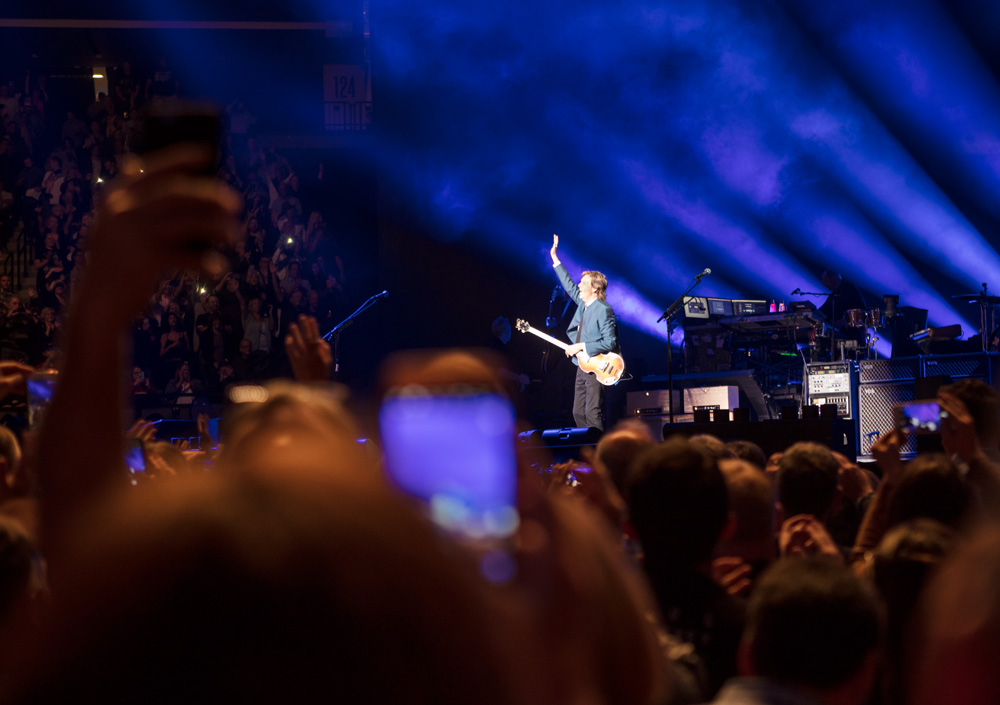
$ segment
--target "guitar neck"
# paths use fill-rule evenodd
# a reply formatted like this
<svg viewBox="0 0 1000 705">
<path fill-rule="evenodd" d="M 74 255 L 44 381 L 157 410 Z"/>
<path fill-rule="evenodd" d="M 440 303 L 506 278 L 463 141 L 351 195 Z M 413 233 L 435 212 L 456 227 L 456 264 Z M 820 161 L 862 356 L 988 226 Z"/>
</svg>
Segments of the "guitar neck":
<svg viewBox="0 0 1000 705">
<path fill-rule="evenodd" d="M 569 345 L 553 337 L 528 325 L 526 331 L 564 350 L 568 348 Z"/>
</svg>

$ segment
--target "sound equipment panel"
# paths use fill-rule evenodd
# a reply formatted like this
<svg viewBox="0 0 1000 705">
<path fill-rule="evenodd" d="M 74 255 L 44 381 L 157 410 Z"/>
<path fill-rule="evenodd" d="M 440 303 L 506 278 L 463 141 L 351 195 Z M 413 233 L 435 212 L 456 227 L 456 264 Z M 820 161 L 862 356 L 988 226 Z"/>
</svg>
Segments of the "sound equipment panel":
<svg viewBox="0 0 1000 705">
<path fill-rule="evenodd" d="M 812 405 L 837 404 L 839 418 L 857 419 L 858 415 L 857 405 L 858 379 L 857 363 L 850 361 L 827 363 L 810 363 L 807 367 L 807 403 Z"/>
</svg>

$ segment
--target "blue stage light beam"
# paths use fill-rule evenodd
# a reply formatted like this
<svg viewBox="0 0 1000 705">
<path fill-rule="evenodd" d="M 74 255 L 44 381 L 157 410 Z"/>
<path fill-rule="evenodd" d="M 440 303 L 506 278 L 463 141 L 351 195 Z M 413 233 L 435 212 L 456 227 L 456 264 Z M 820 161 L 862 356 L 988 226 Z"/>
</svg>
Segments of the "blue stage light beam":
<svg viewBox="0 0 1000 705">
<path fill-rule="evenodd" d="M 1000 114 L 1000 83 L 939 1 L 917 0 L 907 2 L 903 13 L 898 6 L 850 0 L 834 7 L 817 3 L 796 8 L 805 22 L 823 36 L 834 59 L 845 71 L 853 83 L 863 88 L 870 102 L 894 124 L 903 125 L 919 148 L 930 147 L 955 180 L 961 180 L 963 196 L 973 198 L 977 205 L 996 217 L 1000 215 L 1000 201 L 995 197 L 1000 187 L 1000 137 L 995 116 Z M 984 22 L 991 22 L 987 14 L 997 10 L 984 5 L 975 9 Z"/>
<path fill-rule="evenodd" d="M 677 190 L 667 184 L 657 165 L 646 163 L 637 158 L 623 158 L 618 165 L 622 175 L 634 183 L 648 203 L 669 217 L 680 227 L 714 246 L 714 253 L 730 270 L 742 272 L 742 279 L 763 296 L 781 295 L 783 288 L 776 293 L 776 282 L 801 281 L 804 268 L 782 247 L 768 240 L 764 233 L 751 222 L 738 223 L 704 203 L 690 200 Z M 818 282 L 813 282 L 811 286 L 818 286 Z"/>
</svg>

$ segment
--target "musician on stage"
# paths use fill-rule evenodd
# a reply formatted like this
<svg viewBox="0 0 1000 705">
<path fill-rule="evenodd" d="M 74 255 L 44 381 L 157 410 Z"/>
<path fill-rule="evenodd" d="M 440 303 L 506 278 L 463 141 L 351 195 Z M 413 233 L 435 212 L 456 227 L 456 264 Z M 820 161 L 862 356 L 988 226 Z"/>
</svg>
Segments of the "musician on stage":
<svg viewBox="0 0 1000 705">
<path fill-rule="evenodd" d="M 821 280 L 824 286 L 830 290 L 831 294 L 818 310 L 826 316 L 830 324 L 841 330 L 846 326 L 846 310 L 866 310 L 866 303 L 861 293 L 855 285 L 843 279 L 839 273 L 827 270 L 822 273 Z"/>
<path fill-rule="evenodd" d="M 560 282 L 567 293 L 578 306 L 567 330 L 567 335 L 572 342 L 565 352 L 577 367 L 573 410 L 574 422 L 579 427 L 604 428 L 603 416 L 604 388 L 596 376 L 579 368 L 580 355 L 584 360 L 595 355 L 619 351 L 614 310 L 605 300 L 607 281 L 606 276 L 597 271 L 584 271 L 577 286 L 559 259 L 557 253 L 559 240 L 558 235 L 554 235 L 550 253 L 552 262 Z"/>
</svg>

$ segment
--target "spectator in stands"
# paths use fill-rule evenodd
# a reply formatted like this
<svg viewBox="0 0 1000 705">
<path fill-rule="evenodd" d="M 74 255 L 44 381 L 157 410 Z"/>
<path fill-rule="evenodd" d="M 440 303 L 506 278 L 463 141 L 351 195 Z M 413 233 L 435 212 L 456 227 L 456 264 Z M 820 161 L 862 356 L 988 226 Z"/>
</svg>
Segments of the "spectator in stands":
<svg viewBox="0 0 1000 705">
<path fill-rule="evenodd" d="M 0 355 L 0 359 L 12 359 L 22 361 L 27 361 L 29 356 L 29 340 L 34 322 L 31 316 L 21 305 L 21 299 L 17 296 L 11 296 L 8 300 L 8 306 L 0 330 L 0 338 L 3 342 L 3 351 Z"/>
<path fill-rule="evenodd" d="M 289 295 L 285 297 L 279 309 L 279 333 L 278 337 L 283 340 L 284 336 L 287 331 L 288 324 L 297 320 L 298 316 L 306 313 L 306 289 L 300 288 L 291 291 Z"/>
<path fill-rule="evenodd" d="M 151 77 L 147 80 L 145 96 L 147 101 L 154 98 L 159 99 L 167 98 L 176 96 L 178 92 L 179 84 L 170 65 L 165 57 L 160 57 Z"/>
<path fill-rule="evenodd" d="M 138 366 L 134 366 L 132 370 L 132 376 L 131 395 L 143 395 L 156 393 L 156 390 L 152 383 L 149 379 L 144 369 Z"/>
<path fill-rule="evenodd" d="M 19 109 L 19 103 L 20 95 L 7 83 L 0 83 L 0 114 L 6 121 L 13 120 Z"/>
<path fill-rule="evenodd" d="M 740 645 L 740 678 L 727 683 L 714 704 L 779 705 L 789 703 L 837 703 L 841 705 L 861 705 L 866 702 L 873 685 L 879 655 L 881 616 L 874 594 L 847 568 L 822 559 L 782 559 L 762 576 L 750 600 L 747 611 L 747 628 Z"/>
<path fill-rule="evenodd" d="M 61 340 L 61 322 L 57 319 L 55 310 L 49 306 L 42 308 L 38 321 L 35 325 L 29 342 L 30 348 L 29 357 L 30 363 L 37 366 L 42 365 L 47 366 L 48 361 L 57 353 Z"/>
<path fill-rule="evenodd" d="M 186 362 L 181 362 L 177 368 L 174 377 L 167 385 L 165 390 L 165 394 L 170 395 L 200 395 L 204 393 L 205 388 L 201 380 L 192 377 L 190 365 Z"/>
<path fill-rule="evenodd" d="M 220 315 L 220 304 L 218 296 L 214 294 L 208 294 L 204 300 L 204 312 L 196 317 L 195 322 L 195 328 L 198 338 L 198 346 L 200 350 L 205 344 L 204 336 L 211 336 L 211 323 L 214 316 Z"/>
<path fill-rule="evenodd" d="M 7 274 L 0 274 L 0 314 L 5 314 L 9 307 L 9 301 L 12 296 L 14 296 L 12 285 L 11 275 Z"/>
<path fill-rule="evenodd" d="M 261 298 L 256 297 L 249 300 L 246 304 L 246 310 L 243 320 L 244 339 L 250 346 L 249 352 L 262 352 L 266 354 L 270 352 L 273 335 L 271 319 L 262 308 Z"/>
<path fill-rule="evenodd" d="M 338 278 L 332 274 L 326 275 L 325 285 L 321 292 L 321 307 L 332 312 L 334 318 L 339 318 L 344 306 L 346 299 L 346 293 Z"/>
<path fill-rule="evenodd" d="M 59 156 L 53 155 L 48 159 L 47 168 L 42 180 L 42 188 L 45 195 L 45 203 L 55 204 L 59 203 L 62 185 L 65 178 L 62 169 L 62 163 Z"/>
<path fill-rule="evenodd" d="M 201 337 L 199 351 L 201 358 L 203 372 L 207 378 L 215 374 L 221 364 L 229 355 L 228 335 L 224 329 L 222 315 L 215 314 L 210 319 L 209 328 Z"/>
<path fill-rule="evenodd" d="M 631 469 L 626 487 L 626 499 L 630 517 L 644 550 L 644 568 L 650 580 L 668 631 L 676 637 L 693 645 L 706 664 L 712 694 L 728 678 L 736 674 L 736 651 L 743 625 L 743 605 L 710 578 L 710 563 L 714 549 L 727 522 L 728 504 L 725 480 L 712 456 L 702 447 L 682 438 L 676 437 L 641 453 Z"/>
<path fill-rule="evenodd" d="M 116 109 L 119 114 L 124 115 L 132 112 L 137 108 L 141 88 L 139 79 L 132 71 L 131 61 L 124 61 L 120 72 L 116 77 L 114 89 Z"/>
<path fill-rule="evenodd" d="M 265 379 L 269 376 L 269 361 L 267 355 L 262 351 L 253 351 L 251 340 L 245 339 L 239 342 L 238 353 L 232 362 L 234 381 L 240 382 L 253 381 L 259 381 Z"/>
<path fill-rule="evenodd" d="M 240 289 L 240 276 L 234 272 L 228 272 L 214 290 L 219 302 L 218 312 L 224 324 L 225 345 L 227 349 L 234 349 L 237 341 L 243 338 L 243 310 L 245 306 Z"/>
<path fill-rule="evenodd" d="M 86 122 L 79 118 L 73 110 L 69 110 L 66 115 L 66 120 L 61 129 L 61 136 L 62 140 L 69 140 L 73 150 L 77 150 L 81 149 L 88 133 L 88 127 Z"/>
<path fill-rule="evenodd" d="M 174 313 L 168 313 L 163 332 L 160 336 L 159 359 L 164 366 L 173 366 L 187 359 L 192 351 L 191 342 L 186 330 L 181 328 L 178 315 Z"/>
</svg>

